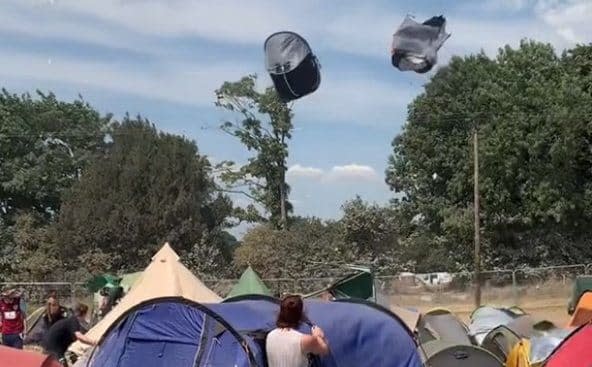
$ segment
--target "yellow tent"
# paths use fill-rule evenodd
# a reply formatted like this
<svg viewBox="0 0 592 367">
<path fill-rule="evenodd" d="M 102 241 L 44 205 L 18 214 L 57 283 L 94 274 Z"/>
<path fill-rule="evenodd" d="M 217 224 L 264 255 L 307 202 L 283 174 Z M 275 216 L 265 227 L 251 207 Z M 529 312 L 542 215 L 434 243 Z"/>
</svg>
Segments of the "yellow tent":
<svg viewBox="0 0 592 367">
<path fill-rule="evenodd" d="M 220 297 L 208 288 L 180 262 L 180 258 L 166 242 L 163 247 L 154 255 L 151 262 L 136 281 L 131 289 L 111 311 L 100 321 L 85 334 L 90 338 L 98 341 L 112 324 L 117 321 L 119 317 L 138 304 L 153 299 L 164 297 L 179 297 L 199 303 L 218 303 L 222 301 Z M 78 355 L 83 355 L 89 346 L 79 342 L 74 342 L 68 350 Z"/>
<path fill-rule="evenodd" d="M 530 343 L 527 339 L 523 339 L 513 347 L 508 355 L 505 366 L 508 367 L 531 367 L 530 358 L 529 359 L 530 351 Z"/>
</svg>

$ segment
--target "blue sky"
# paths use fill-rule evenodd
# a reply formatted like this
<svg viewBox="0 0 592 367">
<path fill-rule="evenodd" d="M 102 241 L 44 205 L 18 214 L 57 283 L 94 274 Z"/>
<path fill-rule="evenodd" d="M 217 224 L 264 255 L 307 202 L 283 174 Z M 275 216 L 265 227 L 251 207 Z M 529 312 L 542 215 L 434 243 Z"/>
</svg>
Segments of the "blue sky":
<svg viewBox="0 0 592 367">
<path fill-rule="evenodd" d="M 394 196 L 384 183 L 384 173 L 392 139 L 404 124 L 407 107 L 433 73 L 422 75 L 399 72 L 391 66 L 388 52 L 392 34 L 408 13 L 420 20 L 443 13 L 448 19 L 447 31 L 453 34 L 440 51 L 439 65 L 445 65 L 452 55 L 462 55 L 484 50 L 491 56 L 504 44 L 516 45 L 524 37 L 552 43 L 559 50 L 579 42 L 590 42 L 592 1 L 586 0 L 383 1 L 319 0 L 275 0 L 1 0 L 0 5 L 0 76 L 3 86 L 13 92 L 54 91 L 60 98 L 71 100 L 79 94 L 102 112 L 142 114 L 163 130 L 181 134 L 197 141 L 200 151 L 215 161 L 228 159 L 243 163 L 249 155 L 235 140 L 216 129 L 225 116 L 214 104 L 214 91 L 224 80 L 236 80 L 249 73 L 258 73 L 261 87 L 271 83 L 263 67 L 263 40 L 277 30 L 295 30 L 307 39 L 322 64 L 322 84 L 317 92 L 298 101 L 294 106 L 296 130 L 290 148 L 288 181 L 292 186 L 292 199 L 297 214 L 331 218 L 339 217 L 341 203 L 358 195 L 372 202 L 384 203 Z M 237 204 L 244 205 L 246 200 L 236 197 Z"/>
</svg>

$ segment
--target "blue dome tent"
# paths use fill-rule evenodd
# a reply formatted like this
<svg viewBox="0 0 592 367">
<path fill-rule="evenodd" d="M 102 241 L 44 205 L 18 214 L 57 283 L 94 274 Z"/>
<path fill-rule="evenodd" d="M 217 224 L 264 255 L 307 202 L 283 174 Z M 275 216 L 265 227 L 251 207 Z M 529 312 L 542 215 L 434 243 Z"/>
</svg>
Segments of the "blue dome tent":
<svg viewBox="0 0 592 367">
<path fill-rule="evenodd" d="M 203 305 L 181 298 L 167 298 L 153 300 L 140 304 L 128 311 L 105 333 L 86 366 L 100 367 L 130 367 L 134 366 L 153 367 L 178 366 L 178 367 L 211 366 L 265 367 L 261 348 L 254 341 L 239 334 L 226 320 L 211 309 L 210 305 Z M 255 311 L 244 304 L 240 311 L 245 315 Z"/>
<path fill-rule="evenodd" d="M 421 359 L 412 333 L 401 319 L 388 310 L 378 305 L 368 301 L 344 299 L 339 301 L 329 302 L 314 300 L 305 300 L 305 311 L 311 324 L 318 325 L 323 329 L 328 340 L 331 351 L 330 355 L 320 359 L 319 366 L 326 367 L 368 366 L 387 367 L 422 367 Z M 271 297 L 254 295 L 243 297 L 236 301 L 228 300 L 220 304 L 212 305 L 213 309 L 227 320 L 238 330 L 257 329 L 253 323 L 253 313 L 247 317 L 240 317 L 239 308 L 243 305 L 247 308 L 259 310 L 264 318 L 258 320 L 260 330 L 267 328 L 271 330 L 274 326 L 276 317 L 279 310 L 279 301 Z M 301 332 L 310 333 L 310 325 L 302 325 Z M 226 307 L 234 302 L 236 309 L 232 310 Z"/>
<path fill-rule="evenodd" d="M 163 298 L 140 304 L 121 317 L 104 336 L 86 365 L 90 367 L 129 367 L 134 366 L 151 367 L 176 366 L 181 367 L 212 366 L 265 367 L 265 335 L 275 327 L 275 321 L 279 308 L 278 300 L 271 297 L 261 296 L 242 296 L 217 304 L 198 304 L 184 299 L 172 298 Z M 306 300 L 305 310 L 311 323 L 318 325 L 324 330 L 332 352 L 328 356 L 318 359 L 316 366 L 323 367 L 373 366 L 380 367 L 422 367 L 421 359 L 411 333 L 400 320 L 379 308 L 372 307 L 371 303 L 351 302 L 327 302 Z M 310 332 L 310 325 L 302 325 L 302 332 Z"/>
</svg>

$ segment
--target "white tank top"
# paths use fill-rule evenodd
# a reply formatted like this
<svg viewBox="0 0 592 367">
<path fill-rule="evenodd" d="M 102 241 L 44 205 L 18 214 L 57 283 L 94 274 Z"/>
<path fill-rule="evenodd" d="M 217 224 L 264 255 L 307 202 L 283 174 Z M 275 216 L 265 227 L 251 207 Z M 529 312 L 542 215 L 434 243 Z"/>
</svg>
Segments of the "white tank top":
<svg viewBox="0 0 592 367">
<path fill-rule="evenodd" d="M 266 342 L 266 352 L 269 367 L 308 367 L 308 359 L 301 349 L 301 339 L 304 334 L 292 329 L 275 329 L 267 335 Z"/>
</svg>

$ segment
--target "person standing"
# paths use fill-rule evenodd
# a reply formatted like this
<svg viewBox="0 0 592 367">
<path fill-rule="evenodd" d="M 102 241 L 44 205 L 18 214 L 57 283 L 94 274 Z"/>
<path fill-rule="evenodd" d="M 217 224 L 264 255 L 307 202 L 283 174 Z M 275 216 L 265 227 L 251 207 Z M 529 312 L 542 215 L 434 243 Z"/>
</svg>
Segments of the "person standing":
<svg viewBox="0 0 592 367">
<path fill-rule="evenodd" d="M 77 340 L 89 345 L 94 345 L 97 343 L 90 339 L 83 334 L 86 330 L 82 325 L 85 323 L 85 319 L 88 313 L 88 307 L 84 304 L 79 304 L 74 309 L 74 316 L 60 320 L 53 324 L 44 336 L 41 344 L 44 349 L 46 354 L 50 354 L 60 361 L 64 362 L 65 353 L 70 345 Z"/>
<path fill-rule="evenodd" d="M 14 289 L 4 291 L 1 295 L 0 304 L 0 332 L 2 336 L 2 344 L 6 346 L 19 349 L 23 349 L 23 341 L 25 337 L 26 323 L 26 316 L 21 304 L 21 293 Z"/>
<path fill-rule="evenodd" d="M 26 344 L 36 344 L 40 343 L 44 336 L 53 324 L 60 320 L 64 319 L 68 317 L 68 311 L 65 307 L 61 306 L 58 299 L 57 292 L 51 291 L 48 295 L 46 303 L 46 309 L 38 322 L 40 326 L 32 326 L 32 330 L 28 332 L 24 342 Z"/>
<path fill-rule="evenodd" d="M 326 355 L 329 351 L 329 349 L 323 330 L 317 326 L 312 326 L 311 335 L 304 334 L 296 330 L 306 318 L 303 309 L 303 301 L 300 296 L 290 295 L 281 300 L 280 309 L 276 324 L 276 328 L 267 335 L 266 342 L 266 350 L 268 365 L 270 367 L 307 367 L 309 361 L 308 354 L 319 355 Z"/>
<path fill-rule="evenodd" d="M 58 321 L 68 317 L 68 312 L 65 307 L 61 306 L 56 292 L 50 292 L 47 298 L 46 310 L 42 317 L 43 325 L 43 329 L 46 331 Z"/>
</svg>

